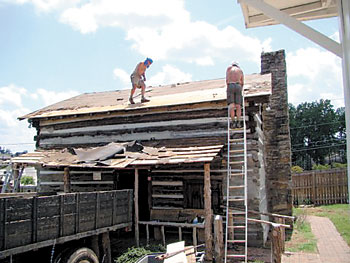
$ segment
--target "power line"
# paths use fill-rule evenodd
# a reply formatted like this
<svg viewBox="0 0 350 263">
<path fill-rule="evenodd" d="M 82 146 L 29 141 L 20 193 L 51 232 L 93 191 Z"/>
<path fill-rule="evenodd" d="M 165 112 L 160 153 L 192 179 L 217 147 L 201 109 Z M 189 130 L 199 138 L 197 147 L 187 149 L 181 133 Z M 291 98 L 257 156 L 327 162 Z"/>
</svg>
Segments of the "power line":
<svg viewBox="0 0 350 263">
<path fill-rule="evenodd" d="M 342 140 L 343 139 L 337 138 L 332 138 L 334 139 L 325 140 L 313 141 L 309 143 L 316 144 L 320 142 L 324 142 L 323 143 L 327 142 L 331 142 L 335 141 L 338 142 Z M 293 147 L 301 145 L 305 145 L 306 147 L 305 143 L 301 143 L 297 144 L 292 144 L 292 148 Z M 345 141 L 345 138 L 344 139 Z"/>
<path fill-rule="evenodd" d="M 340 146 L 344 146 L 347 144 L 345 143 L 341 143 L 343 144 L 338 144 L 326 146 L 315 147 L 300 149 L 290 151 L 292 152 L 296 152 L 305 151 L 319 149 L 328 148 Z"/>
<path fill-rule="evenodd" d="M 290 128 L 290 130 L 296 129 L 300 129 L 310 127 L 320 126 L 327 125 L 335 123 L 344 123 L 345 125 L 345 122 L 341 121 L 335 121 L 337 122 L 332 122 L 319 124 L 315 124 L 304 126 L 294 127 L 296 128 Z"/>
</svg>

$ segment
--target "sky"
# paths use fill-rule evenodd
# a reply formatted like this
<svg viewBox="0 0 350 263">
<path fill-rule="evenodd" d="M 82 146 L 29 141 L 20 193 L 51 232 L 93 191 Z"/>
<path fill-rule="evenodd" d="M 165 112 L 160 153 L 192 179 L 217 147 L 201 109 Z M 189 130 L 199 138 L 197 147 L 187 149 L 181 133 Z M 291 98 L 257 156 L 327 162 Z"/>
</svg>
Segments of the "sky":
<svg viewBox="0 0 350 263">
<path fill-rule="evenodd" d="M 338 57 L 282 25 L 246 29 L 240 6 L 236 0 L 211 1 L 207 0 L 127 0 L 0 0 L 0 147 L 16 152 L 26 150 L 32 152 L 35 148 L 34 137 L 36 133 L 35 128 L 29 128 L 29 124 L 26 120 L 20 121 L 17 118 L 46 106 L 83 93 L 130 89 L 130 75 L 137 63 L 150 56 L 154 62 L 146 73 L 146 85 L 163 85 L 181 82 L 224 78 L 227 66 L 234 61 L 238 61 L 245 74 L 260 73 L 260 53 L 284 49 L 286 53 L 289 103 L 296 104 L 330 98 L 335 108 L 344 106 L 341 67 L 341 61 Z M 306 22 L 306 24 L 339 42 L 338 18 L 332 18 Z"/>
</svg>

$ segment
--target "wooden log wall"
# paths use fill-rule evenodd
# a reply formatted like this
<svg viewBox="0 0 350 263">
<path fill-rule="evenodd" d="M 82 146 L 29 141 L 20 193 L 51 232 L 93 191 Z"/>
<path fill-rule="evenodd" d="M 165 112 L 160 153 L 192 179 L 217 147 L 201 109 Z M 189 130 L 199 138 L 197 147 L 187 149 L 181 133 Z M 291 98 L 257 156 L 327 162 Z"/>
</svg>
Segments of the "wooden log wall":
<svg viewBox="0 0 350 263">
<path fill-rule="evenodd" d="M 28 245 L 46 241 L 65 237 L 75 235 L 79 238 L 80 234 L 89 231 L 116 226 L 122 224 L 122 227 L 131 226 L 132 220 L 132 202 L 133 190 L 116 190 L 114 191 L 79 193 L 71 193 L 51 196 L 11 197 L 6 197 L 0 198 L 0 258 L 5 255 L 3 252 L 13 248 L 17 248 Z M 36 246 L 31 246 L 27 249 L 32 250 Z M 92 231 L 90 235 L 95 234 Z"/>
<path fill-rule="evenodd" d="M 95 170 L 70 169 L 70 185 L 71 183 L 70 191 L 73 192 L 102 191 L 116 189 L 114 185 L 114 179 L 112 170 Z M 64 192 L 64 168 L 57 169 L 41 168 L 38 172 L 38 192 Z"/>
</svg>

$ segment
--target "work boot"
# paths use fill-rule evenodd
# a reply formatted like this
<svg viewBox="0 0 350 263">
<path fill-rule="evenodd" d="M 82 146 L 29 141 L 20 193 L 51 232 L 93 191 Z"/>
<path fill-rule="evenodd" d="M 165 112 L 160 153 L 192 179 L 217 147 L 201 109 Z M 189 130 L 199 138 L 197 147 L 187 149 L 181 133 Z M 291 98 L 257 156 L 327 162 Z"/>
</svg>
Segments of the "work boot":
<svg viewBox="0 0 350 263">
<path fill-rule="evenodd" d="M 151 100 L 145 98 L 144 96 L 141 100 L 141 103 L 148 102 Z"/>
<path fill-rule="evenodd" d="M 129 100 L 130 104 L 135 104 L 135 103 L 132 97 L 130 97 Z"/>
<path fill-rule="evenodd" d="M 237 121 L 237 128 L 242 128 L 242 125 L 240 121 Z"/>
</svg>

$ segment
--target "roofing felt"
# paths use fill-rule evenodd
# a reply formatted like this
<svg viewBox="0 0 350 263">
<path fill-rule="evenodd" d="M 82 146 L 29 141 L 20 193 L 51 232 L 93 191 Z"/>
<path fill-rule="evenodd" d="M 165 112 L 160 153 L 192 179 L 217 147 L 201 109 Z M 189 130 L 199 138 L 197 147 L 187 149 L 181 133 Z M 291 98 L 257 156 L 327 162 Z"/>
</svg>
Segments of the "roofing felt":
<svg viewBox="0 0 350 263">
<path fill-rule="evenodd" d="M 104 146 L 98 147 L 91 147 L 75 149 L 43 150 L 25 154 L 11 159 L 12 163 L 32 165 L 33 166 L 39 165 L 45 167 L 69 167 L 92 168 L 109 168 L 120 169 L 128 167 L 157 165 L 166 164 L 196 163 L 201 162 L 211 162 L 218 154 L 224 145 L 203 146 L 197 147 L 183 147 L 179 148 L 161 147 L 159 148 L 143 146 L 139 144 L 127 142 L 129 143 L 110 143 Z"/>
<path fill-rule="evenodd" d="M 26 119 L 53 117 L 81 114 L 98 113 L 126 110 L 132 110 L 146 108 L 152 108 L 164 106 L 189 104 L 213 101 L 222 101 L 226 99 L 226 86 L 225 79 L 217 79 L 215 80 L 208 80 L 183 83 L 154 87 L 150 86 L 146 88 L 146 96 L 152 101 L 145 103 L 140 103 L 140 90 L 137 90 L 135 98 L 135 104 L 131 105 L 128 100 L 130 94 L 130 90 L 121 90 L 101 92 L 89 93 L 82 94 L 77 96 L 57 103 L 20 117 L 19 119 Z M 245 76 L 244 93 L 246 97 L 261 96 L 269 96 L 271 93 L 271 74 L 253 74 Z"/>
</svg>

